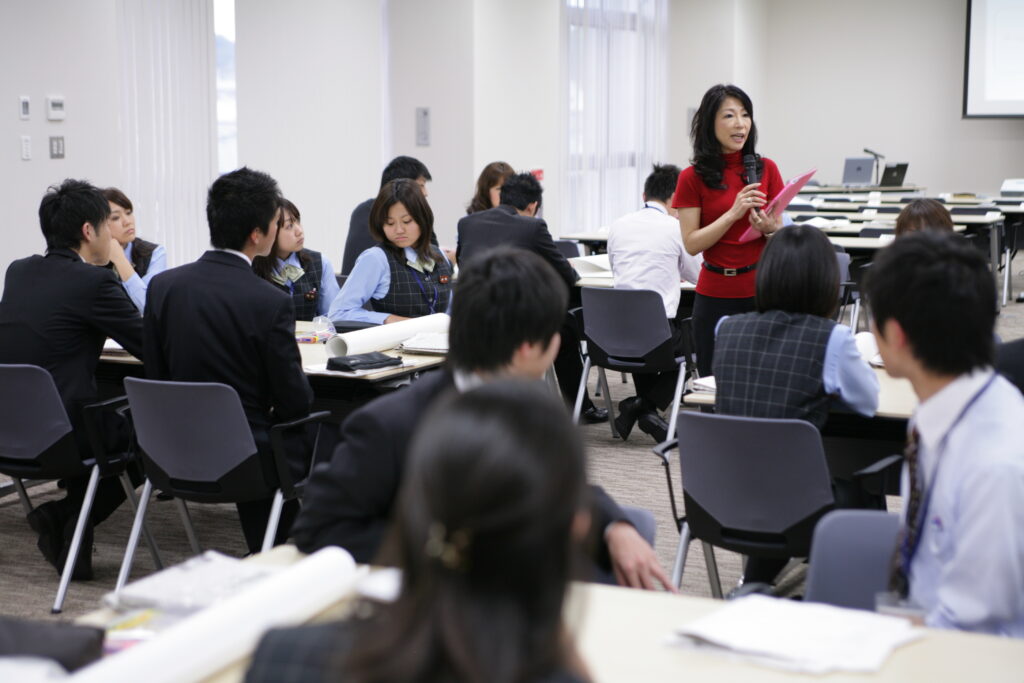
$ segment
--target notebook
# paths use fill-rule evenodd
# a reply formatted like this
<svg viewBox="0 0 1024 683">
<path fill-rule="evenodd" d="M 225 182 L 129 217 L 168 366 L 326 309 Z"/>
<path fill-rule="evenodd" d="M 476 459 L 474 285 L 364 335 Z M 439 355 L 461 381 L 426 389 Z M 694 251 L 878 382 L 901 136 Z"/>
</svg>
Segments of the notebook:
<svg viewBox="0 0 1024 683">
<path fill-rule="evenodd" d="M 851 157 L 845 159 L 842 185 L 847 186 L 867 186 L 871 184 L 874 161 L 873 157 Z"/>
<path fill-rule="evenodd" d="M 894 164 L 886 164 L 883 170 L 879 185 L 882 187 L 898 187 L 902 186 L 908 167 L 908 163 L 896 163 Z"/>
</svg>

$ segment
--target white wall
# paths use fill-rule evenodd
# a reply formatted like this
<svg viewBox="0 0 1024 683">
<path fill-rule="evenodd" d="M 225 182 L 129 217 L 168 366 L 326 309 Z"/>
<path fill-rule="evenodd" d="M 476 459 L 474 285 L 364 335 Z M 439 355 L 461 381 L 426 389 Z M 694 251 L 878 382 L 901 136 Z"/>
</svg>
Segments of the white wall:
<svg viewBox="0 0 1024 683">
<path fill-rule="evenodd" d="M 118 101 L 119 97 L 115 0 L 81 0 L 71 3 L 60 0 L 6 0 L 0 7 L 0 120 L 0 185 L 3 189 L 5 213 L 0 261 L 0 272 L 5 272 L 10 261 L 45 250 L 36 212 L 47 187 L 68 177 L 85 178 L 100 186 L 120 184 L 119 165 Z M 49 95 L 64 95 L 68 117 L 60 123 L 45 120 L 45 98 Z M 49 160 L 48 136 L 65 136 L 66 158 Z M 31 96 L 32 115 L 28 122 L 18 118 L 18 96 Z M 29 161 L 20 160 L 20 135 L 31 135 L 33 159 Z"/>
<path fill-rule="evenodd" d="M 236 67 L 239 164 L 266 171 L 277 179 L 284 193 L 300 209 L 308 247 L 325 253 L 336 269 L 340 267 L 350 213 L 356 205 L 377 192 L 381 167 L 383 123 L 381 91 L 385 78 L 382 71 L 381 6 L 377 0 L 305 0 L 300 4 L 283 3 L 276 0 L 246 0 L 236 2 Z"/>
</svg>

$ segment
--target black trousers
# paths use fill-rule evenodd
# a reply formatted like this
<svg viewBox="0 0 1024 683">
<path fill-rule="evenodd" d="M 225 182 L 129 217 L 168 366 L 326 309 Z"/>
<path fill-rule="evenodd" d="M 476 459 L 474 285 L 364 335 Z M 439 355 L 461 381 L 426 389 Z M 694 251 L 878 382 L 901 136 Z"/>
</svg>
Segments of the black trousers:
<svg viewBox="0 0 1024 683">
<path fill-rule="evenodd" d="M 698 370 L 701 376 L 707 376 L 713 374 L 712 367 L 716 326 L 721 318 L 730 315 L 754 311 L 756 308 L 755 297 L 732 299 L 712 297 L 696 294 L 694 299 L 693 316 L 693 324 Z"/>
<path fill-rule="evenodd" d="M 575 404 L 579 384 L 582 377 L 583 363 L 580 351 L 580 336 L 575 322 L 567 316 L 565 322 L 560 330 L 561 344 L 553 364 L 556 374 L 560 390 L 566 403 L 572 408 Z M 586 412 L 593 404 L 589 396 L 589 392 L 585 390 L 581 411 Z"/>
<path fill-rule="evenodd" d="M 669 407 L 673 399 L 679 372 L 674 371 L 655 373 L 636 373 L 632 375 L 637 394 L 646 404 L 655 406 L 660 410 L 664 410 Z M 672 335 L 673 352 L 677 357 L 683 354 L 683 341 L 679 323 L 674 319 L 669 319 L 669 324 Z"/>
</svg>

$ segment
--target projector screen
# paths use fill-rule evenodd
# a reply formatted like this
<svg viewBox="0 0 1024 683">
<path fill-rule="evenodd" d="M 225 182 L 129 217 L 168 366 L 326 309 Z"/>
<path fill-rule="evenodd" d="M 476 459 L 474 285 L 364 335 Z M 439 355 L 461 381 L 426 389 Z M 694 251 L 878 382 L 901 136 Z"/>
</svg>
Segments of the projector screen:
<svg viewBox="0 0 1024 683">
<path fill-rule="evenodd" d="M 967 0 L 967 29 L 965 59 L 964 117 L 1024 117 L 1024 0 Z"/>
</svg>

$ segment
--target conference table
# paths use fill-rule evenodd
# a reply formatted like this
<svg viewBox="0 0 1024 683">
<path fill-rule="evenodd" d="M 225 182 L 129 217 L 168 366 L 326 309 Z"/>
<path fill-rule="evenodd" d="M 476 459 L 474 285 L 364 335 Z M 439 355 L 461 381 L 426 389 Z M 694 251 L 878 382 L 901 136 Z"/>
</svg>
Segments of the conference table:
<svg viewBox="0 0 1024 683">
<path fill-rule="evenodd" d="M 938 683 L 978 680 L 987 683 L 1020 682 L 1024 660 L 1024 640 L 922 628 L 922 637 L 895 650 L 876 673 L 833 673 L 818 677 L 757 665 L 749 662 L 675 644 L 668 640 L 677 628 L 720 610 L 725 603 L 713 599 L 575 582 L 571 587 L 564 613 L 568 629 L 573 633 L 580 653 L 595 681 L 614 683 L 677 683 L 681 681 L 743 681 L 753 683 L 778 683 L 819 680 L 829 683 L 928 681 Z M 224 661 L 222 670 L 204 680 L 210 683 L 231 683 L 242 680 L 249 663 L 249 657 Z M 302 555 L 291 546 L 282 546 L 246 561 L 283 565 L 295 563 Z M 333 604 L 328 604 L 310 621 L 319 622 L 346 617 L 353 605 L 352 593 Z M 102 609 L 80 618 L 79 622 L 104 628 L 117 615 L 109 609 Z"/>
<path fill-rule="evenodd" d="M 801 195 L 810 194 L 860 194 L 876 192 L 881 193 L 918 193 L 923 192 L 926 188 L 922 186 L 903 185 L 901 186 L 880 186 L 876 185 L 866 186 L 830 185 L 825 186 L 819 185 L 806 185 L 797 192 Z"/>
<path fill-rule="evenodd" d="M 855 236 L 831 235 L 830 233 L 829 238 L 832 243 L 841 246 L 848 250 L 875 251 L 885 246 L 891 242 L 891 236 L 884 236 L 880 238 L 863 238 Z M 562 235 L 561 239 L 576 241 L 582 243 L 592 252 L 604 249 L 608 238 L 607 233 L 574 233 Z M 591 284 L 581 284 L 581 286 L 611 286 L 599 284 L 596 280 Z"/>
</svg>

